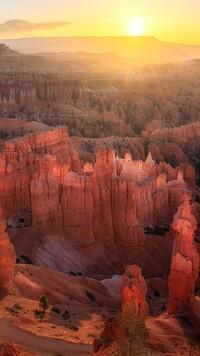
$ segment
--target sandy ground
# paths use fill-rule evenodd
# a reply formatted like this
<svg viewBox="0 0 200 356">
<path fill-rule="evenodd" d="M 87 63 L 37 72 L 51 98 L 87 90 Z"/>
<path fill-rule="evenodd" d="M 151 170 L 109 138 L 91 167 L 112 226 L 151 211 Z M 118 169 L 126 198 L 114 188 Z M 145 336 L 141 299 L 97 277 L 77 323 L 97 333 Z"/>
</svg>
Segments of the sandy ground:
<svg viewBox="0 0 200 356">
<path fill-rule="evenodd" d="M 109 307 L 102 306 L 98 301 L 93 302 L 88 299 L 85 293 L 85 289 L 91 290 L 92 285 L 92 281 L 79 277 L 70 276 L 40 267 L 23 265 L 17 265 L 17 272 L 14 277 L 12 289 L 10 295 L 2 295 L 0 301 L 0 341 L 10 341 L 13 343 L 18 344 L 39 355 L 55 356 L 81 355 L 92 355 L 92 345 L 94 338 L 99 337 L 104 325 L 105 318 L 116 313 L 116 308 L 111 308 L 111 299 L 102 294 L 103 300 L 109 301 Z M 39 310 L 39 298 L 42 294 L 46 294 L 49 298 L 50 306 L 42 322 L 35 316 L 35 310 Z M 105 293 L 105 287 L 98 282 L 94 282 L 94 287 L 100 288 L 97 295 L 97 299 L 100 298 L 101 293 Z M 69 313 L 69 318 L 63 319 L 62 314 L 67 310 Z M 60 314 L 53 312 L 52 307 L 59 307 Z M 80 281 L 83 280 L 83 285 L 80 289 Z"/>
<path fill-rule="evenodd" d="M 112 284 L 107 280 L 103 282 L 97 281 L 83 277 L 73 276 L 50 270 L 44 267 L 21 265 L 16 265 L 17 269 L 15 272 L 11 293 L 7 295 L 0 295 L 0 341 L 11 341 L 12 343 L 21 345 L 37 355 L 44 356 L 92 355 L 92 343 L 95 338 L 99 338 L 104 327 L 104 323 L 107 318 L 116 314 L 120 308 L 116 306 L 116 301 L 114 297 L 115 288 L 111 288 Z M 189 331 L 189 326 L 168 315 L 166 312 L 155 317 L 151 317 L 147 318 L 146 324 L 150 332 L 150 343 L 152 350 L 151 355 L 182 356 L 189 356 L 189 350 L 188 341 L 186 335 Z M 39 310 L 39 298 L 43 293 L 49 297 L 50 307 L 42 321 L 36 317 L 35 310 Z M 93 293 L 96 297 L 95 301 L 87 300 L 85 293 L 85 288 Z M 62 315 L 67 310 L 70 316 L 65 320 Z M 52 307 L 59 308 L 59 314 L 52 311 Z M 113 283 L 115 287 L 119 284 L 114 279 Z M 198 350 L 193 356 L 200 356 Z M 107 356 L 106 350 L 102 355 Z"/>
<path fill-rule="evenodd" d="M 92 355 L 92 349 L 91 345 L 78 344 L 67 342 L 61 339 L 54 339 L 50 337 L 46 337 L 37 335 L 28 331 L 23 330 L 19 328 L 11 322 L 11 320 L 2 318 L 4 319 L 0 319 L 0 341 L 10 341 L 21 345 L 25 347 L 35 353 L 42 356 L 57 355 L 72 355 L 76 356 L 81 355 Z"/>
</svg>

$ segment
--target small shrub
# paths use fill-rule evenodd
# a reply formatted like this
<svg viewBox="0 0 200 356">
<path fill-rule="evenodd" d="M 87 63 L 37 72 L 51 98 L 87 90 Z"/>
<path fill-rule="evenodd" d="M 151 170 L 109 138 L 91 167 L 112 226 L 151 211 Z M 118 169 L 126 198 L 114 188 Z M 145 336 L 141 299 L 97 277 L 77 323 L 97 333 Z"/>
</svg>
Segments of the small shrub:
<svg viewBox="0 0 200 356">
<path fill-rule="evenodd" d="M 15 278 L 19 273 L 18 268 L 15 264 L 13 272 Z M 17 264 L 17 259 L 16 262 Z"/>
<path fill-rule="evenodd" d="M 66 320 L 70 318 L 70 314 L 68 310 L 65 310 L 62 315 L 62 317 L 65 321 Z"/>
<path fill-rule="evenodd" d="M 92 333 L 88 333 L 88 335 L 86 336 L 96 339 L 97 335 Z"/>
<path fill-rule="evenodd" d="M 44 315 L 43 311 L 36 309 L 34 311 L 35 318 L 40 319 L 44 316 Z"/>
<path fill-rule="evenodd" d="M 96 299 L 92 292 L 86 290 L 85 293 L 88 298 L 93 302 L 97 300 Z"/>
<path fill-rule="evenodd" d="M 75 326 L 70 326 L 70 328 L 69 326 L 70 330 L 77 331 L 79 330 L 79 328 Z"/>
<path fill-rule="evenodd" d="M 60 309 L 56 307 L 54 307 L 50 310 L 53 312 L 59 314 L 61 314 Z"/>
<path fill-rule="evenodd" d="M 14 309 L 22 311 L 24 310 L 24 308 L 18 304 L 14 304 L 13 307 Z"/>
<path fill-rule="evenodd" d="M 24 260 L 25 263 L 28 264 L 33 265 L 33 262 L 29 259 L 30 258 L 24 255 L 20 255 L 21 259 Z"/>
<path fill-rule="evenodd" d="M 5 307 L 5 310 L 9 312 L 14 316 L 19 316 L 19 311 L 15 309 L 12 307 Z"/>
</svg>

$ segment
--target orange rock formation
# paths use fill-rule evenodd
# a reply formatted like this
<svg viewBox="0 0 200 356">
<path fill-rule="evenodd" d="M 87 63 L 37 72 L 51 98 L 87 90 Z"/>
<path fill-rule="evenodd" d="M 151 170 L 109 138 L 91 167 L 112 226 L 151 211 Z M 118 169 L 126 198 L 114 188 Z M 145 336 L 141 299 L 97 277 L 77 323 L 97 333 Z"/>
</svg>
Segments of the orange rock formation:
<svg viewBox="0 0 200 356">
<path fill-rule="evenodd" d="M 145 316 L 148 315 L 148 304 L 146 300 L 147 289 L 147 285 L 145 279 L 143 278 L 141 268 L 136 265 L 129 265 L 126 269 L 124 274 L 122 277 L 122 282 L 120 294 L 121 294 L 122 308 L 122 312 L 126 310 L 127 306 L 128 306 L 133 302 L 135 303 L 136 311 L 137 315 L 141 315 Z"/>
<path fill-rule="evenodd" d="M 169 313 L 173 313 L 177 311 L 181 311 L 189 300 L 194 291 L 196 281 L 198 277 L 199 269 L 199 255 L 196 248 L 194 241 L 194 237 L 197 226 L 196 220 L 194 216 L 191 212 L 191 203 L 190 205 L 191 193 L 186 191 L 183 204 L 178 208 L 178 211 L 173 220 L 172 226 L 176 233 L 174 241 L 170 275 L 169 278 L 169 300 L 168 309 Z"/>
<path fill-rule="evenodd" d="M 13 245 L 10 243 L 8 234 L 6 232 L 5 234 L 6 225 L 6 221 L 3 219 L 1 205 L 0 207 L 0 289 L 7 291 L 9 290 L 12 282 L 13 271 L 14 263 L 15 263 L 16 257 Z"/>
<path fill-rule="evenodd" d="M 131 156 L 127 153 L 124 159 L 118 159 L 112 149 L 103 149 L 98 153 L 95 165 L 82 169 L 76 152 L 70 149 L 68 145 L 68 135 L 64 128 L 60 127 L 41 133 L 26 134 L 23 138 L 6 141 L 2 141 L 0 149 L 0 186 L 1 202 L 6 218 L 23 210 L 30 211 L 32 215 L 32 226 L 38 230 L 44 235 L 53 231 L 62 232 L 70 242 L 79 246 L 87 246 L 99 240 L 106 246 L 111 246 L 116 243 L 125 248 L 138 248 L 144 245 L 144 234 L 143 227 L 152 224 L 170 224 L 177 208 L 182 202 L 183 195 L 182 191 L 187 187 L 184 178 L 184 171 L 180 173 L 169 165 L 163 164 L 157 165 L 149 154 L 146 162 L 140 161 L 132 161 Z"/>
</svg>

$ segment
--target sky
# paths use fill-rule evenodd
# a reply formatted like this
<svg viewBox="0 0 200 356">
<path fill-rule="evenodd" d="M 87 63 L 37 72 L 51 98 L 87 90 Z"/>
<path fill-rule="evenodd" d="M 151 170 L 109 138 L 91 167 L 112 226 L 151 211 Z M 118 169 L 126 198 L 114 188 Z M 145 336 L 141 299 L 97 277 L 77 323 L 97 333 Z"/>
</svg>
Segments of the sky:
<svg viewBox="0 0 200 356">
<path fill-rule="evenodd" d="M 103 0 L 4 0 L 0 0 L 0 39 L 10 38 L 50 36 L 117 36 L 138 35 L 153 36 L 160 40 L 185 43 L 200 44 L 200 0 Z"/>
</svg>

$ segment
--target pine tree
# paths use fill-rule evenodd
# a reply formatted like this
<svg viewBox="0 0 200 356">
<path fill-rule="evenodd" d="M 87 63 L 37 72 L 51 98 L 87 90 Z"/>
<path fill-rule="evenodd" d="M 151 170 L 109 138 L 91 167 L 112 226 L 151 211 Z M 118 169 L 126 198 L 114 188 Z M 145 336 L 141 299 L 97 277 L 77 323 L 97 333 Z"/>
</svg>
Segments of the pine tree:
<svg viewBox="0 0 200 356">
<path fill-rule="evenodd" d="M 146 347 L 146 343 L 148 339 L 148 331 L 145 325 L 145 321 L 143 317 L 137 315 L 136 310 L 135 304 L 133 301 L 126 309 L 124 312 L 119 314 L 118 319 L 118 324 L 121 329 L 120 337 L 116 338 L 115 343 L 115 349 L 113 355 L 118 356 L 137 356 L 146 355 L 147 353 Z"/>
<path fill-rule="evenodd" d="M 42 310 L 43 314 L 45 314 L 47 309 L 49 309 L 49 304 L 47 296 L 43 295 L 40 297 L 39 304 L 39 306 Z"/>
</svg>

